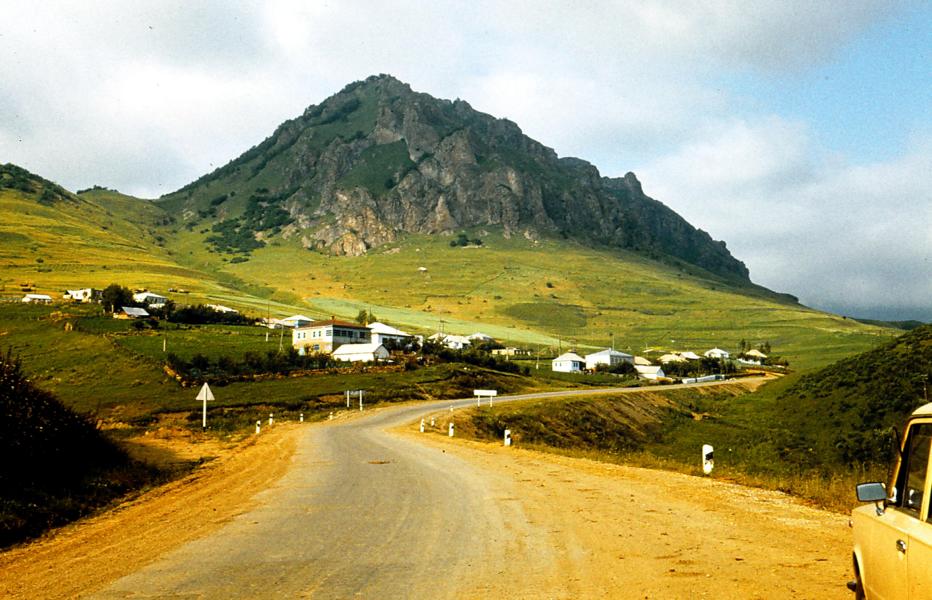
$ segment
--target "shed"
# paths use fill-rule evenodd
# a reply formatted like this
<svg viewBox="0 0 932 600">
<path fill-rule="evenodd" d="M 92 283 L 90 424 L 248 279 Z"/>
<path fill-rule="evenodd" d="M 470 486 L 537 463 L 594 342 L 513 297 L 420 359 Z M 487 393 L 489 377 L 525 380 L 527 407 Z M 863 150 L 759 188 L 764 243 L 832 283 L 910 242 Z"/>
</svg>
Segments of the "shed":
<svg viewBox="0 0 932 600">
<path fill-rule="evenodd" d="M 333 358 L 337 360 L 349 362 L 373 362 L 379 360 L 385 360 L 389 358 L 390 354 L 386 348 L 380 344 L 376 343 L 365 343 L 361 344 L 343 344 L 332 353 Z"/>
<path fill-rule="evenodd" d="M 34 294 L 30 293 L 25 295 L 22 299 L 22 303 L 29 303 L 50 304 L 52 300 L 51 296 L 43 294 Z"/>
<path fill-rule="evenodd" d="M 639 377 L 648 380 L 655 380 L 666 377 L 661 366 L 652 366 L 634 365 Z"/>
<path fill-rule="evenodd" d="M 705 352 L 704 356 L 708 358 L 728 359 L 730 355 L 727 351 L 716 347 Z"/>
<path fill-rule="evenodd" d="M 121 307 L 121 311 L 114 312 L 114 318 L 123 319 L 145 318 L 150 316 L 148 312 L 145 309 L 137 307 Z"/>
</svg>

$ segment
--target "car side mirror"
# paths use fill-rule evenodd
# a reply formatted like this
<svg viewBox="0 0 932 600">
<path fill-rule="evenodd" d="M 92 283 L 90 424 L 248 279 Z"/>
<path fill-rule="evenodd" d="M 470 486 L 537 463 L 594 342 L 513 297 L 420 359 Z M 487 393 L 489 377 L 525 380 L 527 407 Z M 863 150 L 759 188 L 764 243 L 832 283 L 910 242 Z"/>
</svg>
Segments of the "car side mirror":
<svg viewBox="0 0 932 600">
<path fill-rule="evenodd" d="M 861 483 L 856 486 L 856 491 L 857 497 L 860 502 L 873 502 L 877 503 L 877 514 L 883 514 L 883 502 L 887 500 L 887 494 L 884 484 L 879 482 L 871 482 L 869 483 Z"/>
</svg>

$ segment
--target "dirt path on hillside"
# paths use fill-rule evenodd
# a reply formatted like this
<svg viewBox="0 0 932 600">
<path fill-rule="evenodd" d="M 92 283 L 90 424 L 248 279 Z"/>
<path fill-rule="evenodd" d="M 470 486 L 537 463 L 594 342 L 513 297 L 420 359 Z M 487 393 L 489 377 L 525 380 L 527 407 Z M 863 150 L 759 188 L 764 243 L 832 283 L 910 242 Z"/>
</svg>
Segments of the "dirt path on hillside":
<svg viewBox="0 0 932 600">
<path fill-rule="evenodd" d="M 188 476 L 150 491 L 110 511 L 62 528 L 35 542 L 0 553 L 0 598 L 75 598 L 98 589 L 111 581 L 135 571 L 183 543 L 207 535 L 252 506 L 250 498 L 276 481 L 287 471 L 301 427 L 281 424 L 257 437 L 252 436 L 237 444 L 205 443 L 198 447 L 185 443 L 179 453 L 179 445 L 163 440 L 152 443 L 148 450 L 157 453 L 172 449 L 186 459 L 219 453 L 219 457 L 200 467 Z"/>
</svg>

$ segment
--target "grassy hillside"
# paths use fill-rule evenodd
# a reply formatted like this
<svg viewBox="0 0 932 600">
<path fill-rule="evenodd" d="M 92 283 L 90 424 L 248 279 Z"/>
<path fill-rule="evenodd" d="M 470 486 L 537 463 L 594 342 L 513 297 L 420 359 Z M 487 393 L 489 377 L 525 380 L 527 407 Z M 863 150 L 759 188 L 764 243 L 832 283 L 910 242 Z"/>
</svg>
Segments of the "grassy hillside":
<svg viewBox="0 0 932 600">
<path fill-rule="evenodd" d="M 35 387 L 27 378 L 18 359 L 9 353 L 0 354 L 0 456 L 5 457 L 0 463 L 0 548 L 37 535 L 46 529 L 78 518 L 149 482 L 158 475 L 154 470 L 135 463 L 119 448 L 100 433 L 92 422 L 68 409 L 52 395 Z"/>
</svg>

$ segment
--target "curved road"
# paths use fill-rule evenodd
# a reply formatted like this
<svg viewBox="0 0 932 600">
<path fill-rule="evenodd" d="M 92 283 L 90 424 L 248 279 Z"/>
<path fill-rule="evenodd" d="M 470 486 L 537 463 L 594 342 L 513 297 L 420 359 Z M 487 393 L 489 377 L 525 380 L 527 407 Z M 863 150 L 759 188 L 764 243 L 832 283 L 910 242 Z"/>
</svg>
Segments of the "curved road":
<svg viewBox="0 0 932 600">
<path fill-rule="evenodd" d="M 529 515 L 515 484 L 517 473 L 501 472 L 508 469 L 485 469 L 444 443 L 421 443 L 386 430 L 448 407 L 475 406 L 475 399 L 380 409 L 360 418 L 306 428 L 287 474 L 272 487 L 258 495 L 258 507 L 239 516 L 214 534 L 181 546 L 140 571 L 116 581 L 91 598 L 398 598 L 499 597 L 512 581 L 521 586 L 512 594 L 519 597 L 569 597 L 581 595 L 565 565 L 580 561 L 580 556 L 567 556 L 567 532 L 537 512 Z M 626 392 L 616 389 L 524 395 L 497 399 L 496 403 L 534 397 Z M 550 465 L 552 477 L 570 476 Z M 630 596 L 644 597 L 643 592 L 631 588 Z"/>
</svg>

